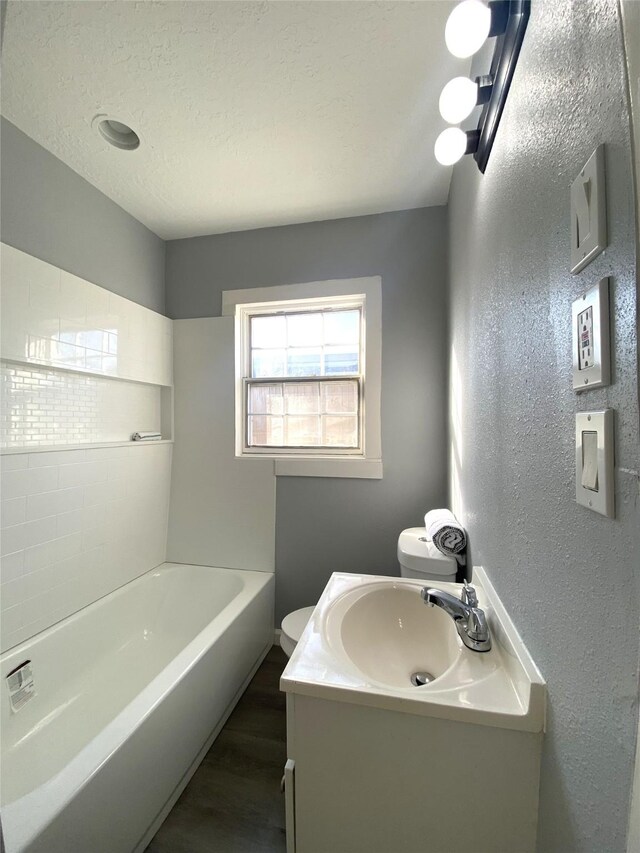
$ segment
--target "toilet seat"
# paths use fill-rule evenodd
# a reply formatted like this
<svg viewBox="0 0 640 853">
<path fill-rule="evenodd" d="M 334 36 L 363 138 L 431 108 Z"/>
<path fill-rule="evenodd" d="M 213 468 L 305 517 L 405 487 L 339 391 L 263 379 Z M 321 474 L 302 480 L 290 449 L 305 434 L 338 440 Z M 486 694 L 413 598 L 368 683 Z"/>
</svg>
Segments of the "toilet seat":
<svg viewBox="0 0 640 853">
<path fill-rule="evenodd" d="M 314 605 L 296 610 L 286 616 L 282 621 L 281 628 L 280 645 L 289 657 L 291 656 L 315 608 Z"/>
</svg>

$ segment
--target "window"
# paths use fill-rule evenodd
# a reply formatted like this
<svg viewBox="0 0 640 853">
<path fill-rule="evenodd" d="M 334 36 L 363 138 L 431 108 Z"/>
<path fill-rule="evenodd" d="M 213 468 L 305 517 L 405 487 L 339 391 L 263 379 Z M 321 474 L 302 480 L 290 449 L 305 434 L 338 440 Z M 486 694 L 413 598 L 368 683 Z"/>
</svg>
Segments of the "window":
<svg viewBox="0 0 640 853">
<path fill-rule="evenodd" d="M 226 291 L 223 296 L 223 314 L 235 314 L 236 362 L 236 456 L 275 459 L 277 475 L 381 477 L 379 409 L 380 383 L 380 279 L 358 279 L 337 282 L 326 282 L 242 291 Z"/>
</svg>

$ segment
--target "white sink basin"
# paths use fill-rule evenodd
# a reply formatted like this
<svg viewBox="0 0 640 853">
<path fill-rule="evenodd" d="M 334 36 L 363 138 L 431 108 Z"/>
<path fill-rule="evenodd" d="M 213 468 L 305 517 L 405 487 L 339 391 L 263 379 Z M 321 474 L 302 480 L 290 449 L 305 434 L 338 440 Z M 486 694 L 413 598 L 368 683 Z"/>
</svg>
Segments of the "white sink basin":
<svg viewBox="0 0 640 853">
<path fill-rule="evenodd" d="M 545 717 L 546 685 L 482 569 L 474 569 L 474 580 L 480 605 L 487 615 L 493 643 L 490 651 L 481 653 L 464 647 L 451 617 L 440 608 L 426 605 L 420 595 L 424 582 L 405 579 L 335 573 L 330 580 L 281 678 L 282 691 L 431 716 L 535 732 L 543 730 Z M 432 585 L 459 598 L 462 585 L 445 583 Z M 416 673 L 429 673 L 430 682 L 417 687 L 410 677 Z"/>
<path fill-rule="evenodd" d="M 433 677 L 432 685 L 457 661 L 462 651 L 453 620 L 441 608 L 426 606 L 420 595 L 421 587 L 384 582 L 360 587 L 342 596 L 327 613 L 326 627 L 328 643 L 339 654 L 343 654 L 366 678 L 388 687 L 407 688 L 411 686 L 411 675 L 424 671 Z"/>
</svg>

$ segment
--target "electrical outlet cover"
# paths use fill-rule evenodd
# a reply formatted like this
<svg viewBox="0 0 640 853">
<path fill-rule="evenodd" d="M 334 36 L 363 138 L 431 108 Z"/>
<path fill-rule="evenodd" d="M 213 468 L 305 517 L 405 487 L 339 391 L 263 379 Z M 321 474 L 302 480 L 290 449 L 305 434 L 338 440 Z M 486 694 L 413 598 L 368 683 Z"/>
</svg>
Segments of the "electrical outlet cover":
<svg viewBox="0 0 640 853">
<path fill-rule="evenodd" d="M 605 278 L 572 303 L 572 317 L 573 387 L 577 392 L 610 384 L 609 286 L 609 279 Z"/>
<path fill-rule="evenodd" d="M 607 235 L 604 144 L 600 144 L 595 150 L 571 186 L 571 273 L 576 274 L 586 267 L 606 247 Z"/>
</svg>

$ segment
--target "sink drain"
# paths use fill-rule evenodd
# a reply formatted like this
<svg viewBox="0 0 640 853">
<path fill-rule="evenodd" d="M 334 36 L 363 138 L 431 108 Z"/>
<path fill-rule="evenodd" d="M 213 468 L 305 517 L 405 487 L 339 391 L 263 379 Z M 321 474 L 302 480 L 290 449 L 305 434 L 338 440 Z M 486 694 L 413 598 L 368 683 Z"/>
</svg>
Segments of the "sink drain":
<svg viewBox="0 0 640 853">
<path fill-rule="evenodd" d="M 417 686 L 423 686 L 433 681 L 435 677 L 430 673 L 426 671 L 419 671 L 412 674 L 410 678 L 412 685 Z"/>
</svg>

